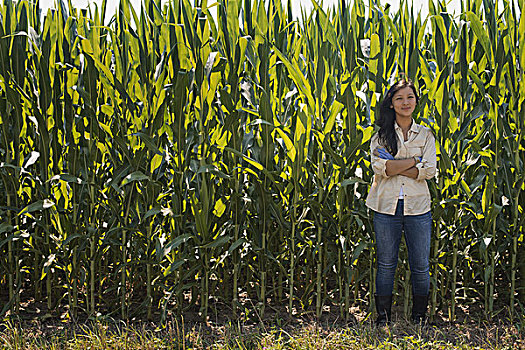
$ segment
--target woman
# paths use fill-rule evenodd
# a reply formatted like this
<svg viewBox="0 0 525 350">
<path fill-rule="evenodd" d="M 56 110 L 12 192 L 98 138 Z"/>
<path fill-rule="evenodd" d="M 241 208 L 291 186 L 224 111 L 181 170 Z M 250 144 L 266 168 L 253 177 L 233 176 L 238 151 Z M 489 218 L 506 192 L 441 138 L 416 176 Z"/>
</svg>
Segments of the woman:
<svg viewBox="0 0 525 350">
<path fill-rule="evenodd" d="M 375 301 L 378 315 L 376 325 L 386 325 L 391 319 L 391 308 L 394 277 L 397 265 L 400 240 L 403 232 L 408 250 L 408 255 L 411 274 L 413 297 L 412 320 L 416 323 L 424 323 L 428 301 L 429 285 L 429 257 L 432 220 L 430 210 L 431 199 L 426 180 L 434 177 L 436 172 L 436 152 L 434 135 L 429 128 L 416 124 L 412 116 L 418 101 L 417 91 L 413 83 L 407 79 L 402 79 L 391 86 L 380 107 L 380 113 L 377 119 L 378 131 L 371 139 L 371 161 L 374 174 L 374 180 L 367 198 L 366 205 L 374 211 L 374 225 L 377 255 L 377 268 Z"/>
</svg>

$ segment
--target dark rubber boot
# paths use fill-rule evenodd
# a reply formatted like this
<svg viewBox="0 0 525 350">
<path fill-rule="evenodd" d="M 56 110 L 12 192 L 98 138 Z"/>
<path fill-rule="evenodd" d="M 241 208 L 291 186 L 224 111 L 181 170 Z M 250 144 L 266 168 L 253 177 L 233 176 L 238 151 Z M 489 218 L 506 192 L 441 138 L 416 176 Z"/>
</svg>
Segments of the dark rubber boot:
<svg viewBox="0 0 525 350">
<path fill-rule="evenodd" d="M 428 295 L 414 295 L 413 298 L 412 316 L 411 316 L 413 324 L 424 325 L 426 322 L 426 314 L 428 302 Z"/>
<path fill-rule="evenodd" d="M 391 320 L 391 313 L 392 295 L 387 296 L 383 296 L 375 295 L 375 302 L 376 310 L 378 315 L 376 321 L 376 326 L 382 327 L 387 325 Z"/>
</svg>

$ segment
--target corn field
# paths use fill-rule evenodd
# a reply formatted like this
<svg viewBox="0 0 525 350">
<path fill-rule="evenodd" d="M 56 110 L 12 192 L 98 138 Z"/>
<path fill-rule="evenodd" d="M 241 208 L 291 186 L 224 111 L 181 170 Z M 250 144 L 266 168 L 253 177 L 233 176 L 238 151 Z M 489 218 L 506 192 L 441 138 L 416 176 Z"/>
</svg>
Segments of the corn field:
<svg viewBox="0 0 525 350">
<path fill-rule="evenodd" d="M 55 9 L 41 14 L 38 2 L 4 0 L 0 10 L 0 159 L 0 268 L 0 315 L 18 315 L 30 304 L 40 305 L 47 316 L 65 309 L 70 317 L 109 315 L 121 318 L 163 318 L 197 309 L 204 319 L 218 308 L 236 317 L 251 311 L 263 316 L 270 306 L 281 306 L 290 313 L 312 312 L 319 317 L 328 309 L 347 319 L 352 305 L 368 310 L 374 291 L 375 258 L 374 237 L 369 213 L 364 202 L 372 179 L 368 148 L 379 103 L 391 82 L 402 76 L 412 78 L 421 93 L 416 119 L 434 130 L 438 145 L 438 177 L 429 182 L 433 199 L 433 231 L 431 255 L 431 316 L 441 313 L 453 321 L 460 307 L 480 306 L 489 319 L 503 312 L 511 317 L 523 317 L 525 301 L 525 256 L 524 252 L 525 158 L 525 20 L 521 15 L 525 1 L 464 0 L 458 16 L 448 13 L 444 1 L 429 0 L 429 14 L 424 18 L 406 1 L 397 13 L 373 0 L 340 1 L 337 7 L 324 10 L 313 0 L 313 10 L 293 19 L 290 1 L 270 0 L 170 1 L 144 0 L 139 10 L 123 0 L 107 22 L 106 2 L 84 11 L 58 0 Z M 395 288 L 396 302 L 408 313 L 411 292 L 406 248 L 402 247 Z"/>
</svg>

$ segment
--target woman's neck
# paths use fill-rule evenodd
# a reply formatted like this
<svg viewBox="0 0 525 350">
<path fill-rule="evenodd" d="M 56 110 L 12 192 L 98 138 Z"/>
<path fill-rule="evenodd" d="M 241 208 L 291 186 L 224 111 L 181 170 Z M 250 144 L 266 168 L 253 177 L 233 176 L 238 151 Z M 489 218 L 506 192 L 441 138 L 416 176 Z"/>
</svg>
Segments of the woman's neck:
<svg viewBox="0 0 525 350">
<path fill-rule="evenodd" d="M 396 116 L 396 122 L 403 131 L 406 132 L 410 129 L 411 125 L 412 125 L 413 119 L 412 117 L 404 117 Z"/>
</svg>

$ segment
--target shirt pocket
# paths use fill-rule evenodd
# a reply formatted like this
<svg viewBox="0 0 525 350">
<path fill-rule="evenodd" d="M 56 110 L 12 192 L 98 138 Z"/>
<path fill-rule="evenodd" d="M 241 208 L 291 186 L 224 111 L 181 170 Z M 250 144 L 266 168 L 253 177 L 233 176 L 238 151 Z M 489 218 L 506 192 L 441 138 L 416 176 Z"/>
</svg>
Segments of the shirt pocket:
<svg viewBox="0 0 525 350">
<path fill-rule="evenodd" d="M 414 140 L 416 141 L 410 143 L 410 145 L 407 145 L 407 156 L 410 157 L 415 157 L 413 156 L 422 157 L 423 153 L 425 144 L 424 140 Z"/>
</svg>

